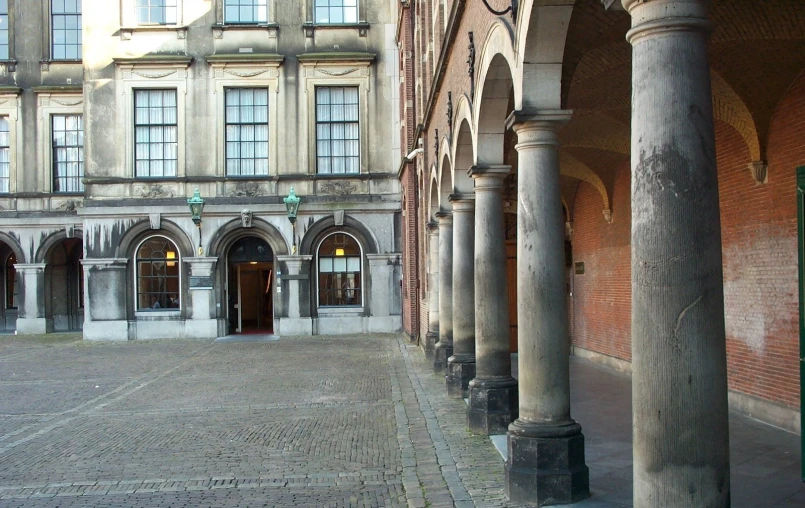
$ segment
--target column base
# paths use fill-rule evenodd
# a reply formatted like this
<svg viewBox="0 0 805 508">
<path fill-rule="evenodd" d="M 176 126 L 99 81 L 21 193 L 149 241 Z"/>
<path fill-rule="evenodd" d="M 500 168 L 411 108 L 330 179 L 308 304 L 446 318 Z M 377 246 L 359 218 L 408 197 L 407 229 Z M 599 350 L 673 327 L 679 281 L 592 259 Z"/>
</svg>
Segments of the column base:
<svg viewBox="0 0 805 508">
<path fill-rule="evenodd" d="M 516 420 L 509 428 L 507 437 L 508 455 L 505 465 L 505 493 L 511 501 L 517 503 L 536 502 L 539 506 L 559 504 L 571 504 L 589 497 L 589 471 L 584 459 L 584 437 L 581 431 L 581 426 L 572 420 L 563 425 L 542 425 Z"/>
<path fill-rule="evenodd" d="M 467 398 L 469 391 L 468 386 L 470 381 L 475 378 L 476 370 L 475 358 L 474 355 L 454 355 L 447 359 L 447 366 L 446 383 L 448 396 L 452 398 Z"/>
<path fill-rule="evenodd" d="M 50 333 L 53 331 L 53 325 L 52 321 L 45 318 L 18 318 L 16 322 L 16 335 L 34 335 Z"/>
<path fill-rule="evenodd" d="M 519 413 L 518 398 L 518 382 L 512 377 L 500 379 L 474 379 L 469 382 L 469 406 L 467 415 L 469 430 L 476 434 L 486 435 L 505 434 L 510 423 L 518 418 Z"/>
<path fill-rule="evenodd" d="M 448 342 L 439 341 L 435 346 L 433 362 L 433 366 L 435 374 L 443 374 L 447 367 L 448 358 L 452 356 L 453 352 L 453 346 L 452 342 L 446 343 Z"/>
<path fill-rule="evenodd" d="M 432 360 L 434 356 L 435 345 L 438 341 L 438 332 L 431 331 L 427 332 L 421 345 L 426 359 Z"/>
</svg>

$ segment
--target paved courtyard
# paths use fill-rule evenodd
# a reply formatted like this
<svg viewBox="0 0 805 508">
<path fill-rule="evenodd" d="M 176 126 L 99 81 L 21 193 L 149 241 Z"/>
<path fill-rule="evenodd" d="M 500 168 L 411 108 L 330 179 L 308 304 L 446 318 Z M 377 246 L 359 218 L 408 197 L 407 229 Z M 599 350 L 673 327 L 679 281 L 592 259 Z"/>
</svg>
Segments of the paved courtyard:
<svg viewBox="0 0 805 508">
<path fill-rule="evenodd" d="M 74 334 L 29 338 L 0 336 L 0 507 L 173 506 L 337 506 L 488 507 L 505 506 L 502 459 L 490 441 L 466 432 L 463 401 L 446 399 L 443 381 L 435 376 L 419 350 L 394 336 L 285 338 L 270 342 L 164 341 L 116 343 L 86 343 Z M 631 502 L 631 455 L 629 413 L 629 378 L 573 360 L 573 412 L 584 427 L 594 497 L 578 506 L 629 506 Z M 798 478 L 798 437 L 733 415 L 733 506 L 805 506 L 805 488 Z"/>
</svg>

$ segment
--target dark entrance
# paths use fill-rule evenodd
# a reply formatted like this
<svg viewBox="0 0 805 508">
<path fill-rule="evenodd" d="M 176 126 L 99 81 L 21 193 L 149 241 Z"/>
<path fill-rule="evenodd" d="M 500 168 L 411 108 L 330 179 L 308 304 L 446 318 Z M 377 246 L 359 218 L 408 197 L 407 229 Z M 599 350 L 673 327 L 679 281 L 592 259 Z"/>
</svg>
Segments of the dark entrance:
<svg viewBox="0 0 805 508">
<path fill-rule="evenodd" d="M 234 243 L 228 252 L 228 277 L 227 290 L 229 333 L 273 333 L 273 286 L 274 282 L 273 253 L 267 242 L 257 237 L 244 237 Z"/>
</svg>

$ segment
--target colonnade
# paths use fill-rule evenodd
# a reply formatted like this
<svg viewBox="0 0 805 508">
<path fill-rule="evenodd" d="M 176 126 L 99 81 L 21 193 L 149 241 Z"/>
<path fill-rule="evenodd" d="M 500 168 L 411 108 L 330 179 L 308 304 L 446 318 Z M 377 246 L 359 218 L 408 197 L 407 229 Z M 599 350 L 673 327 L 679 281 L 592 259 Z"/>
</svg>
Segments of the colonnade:
<svg viewBox="0 0 805 508">
<path fill-rule="evenodd" d="M 724 315 L 719 208 L 707 41 L 710 29 L 707 0 L 622 0 L 633 21 L 627 37 L 632 46 L 632 341 L 634 458 L 634 505 L 639 506 L 729 506 L 729 450 Z M 446 370 L 446 388 L 451 397 L 469 397 L 468 427 L 478 434 L 507 434 L 506 491 L 512 502 L 572 503 L 589 496 L 589 474 L 584 455 L 584 435 L 570 413 L 569 337 L 564 260 L 564 234 L 561 201 L 558 130 L 573 116 L 570 110 L 537 110 L 512 112 L 506 123 L 517 135 L 518 176 L 517 267 L 519 382 L 511 377 L 506 266 L 503 232 L 503 178 L 511 172 L 508 166 L 473 167 L 474 195 L 451 195 L 452 215 L 440 214 L 438 226 L 429 225 L 430 299 L 429 333 L 439 337 L 433 367 L 438 374 Z"/>
</svg>

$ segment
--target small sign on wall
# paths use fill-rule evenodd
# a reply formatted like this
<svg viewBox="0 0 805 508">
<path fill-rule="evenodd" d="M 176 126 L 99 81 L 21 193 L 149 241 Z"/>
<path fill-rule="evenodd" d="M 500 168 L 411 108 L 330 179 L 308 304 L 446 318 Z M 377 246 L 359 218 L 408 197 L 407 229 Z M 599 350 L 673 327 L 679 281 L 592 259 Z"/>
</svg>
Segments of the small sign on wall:
<svg viewBox="0 0 805 508">
<path fill-rule="evenodd" d="M 577 275 L 581 275 L 585 273 L 585 269 L 584 262 L 576 262 L 575 265 L 575 274 Z"/>
</svg>

